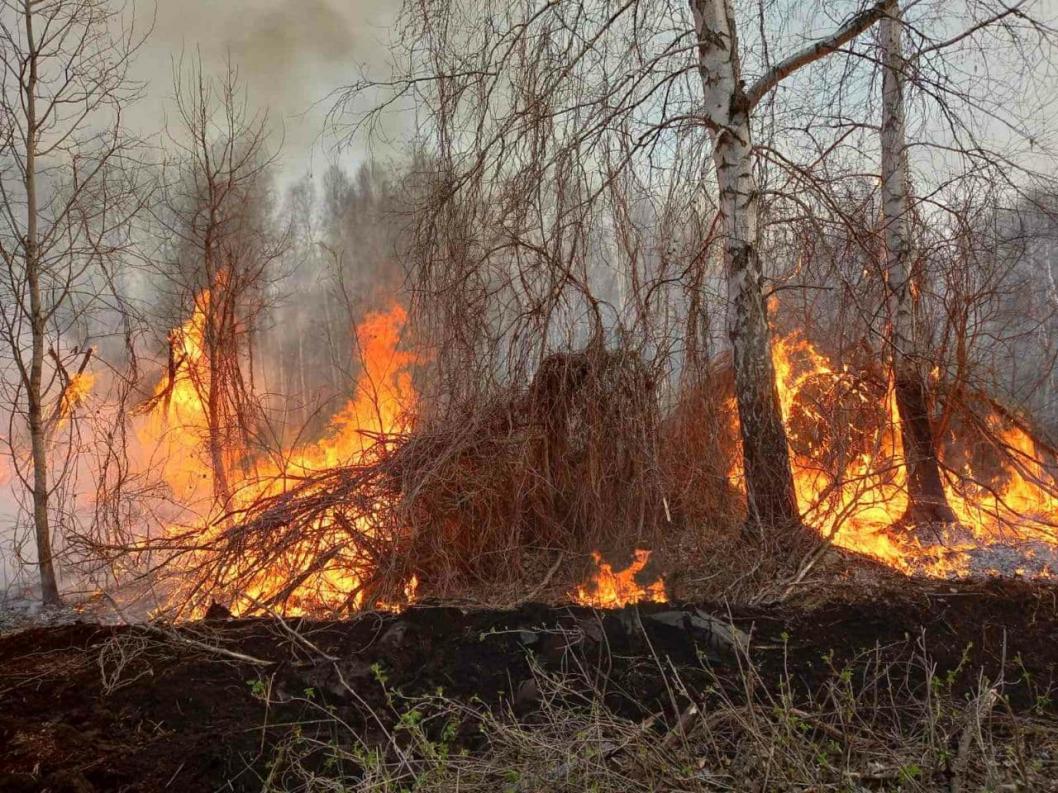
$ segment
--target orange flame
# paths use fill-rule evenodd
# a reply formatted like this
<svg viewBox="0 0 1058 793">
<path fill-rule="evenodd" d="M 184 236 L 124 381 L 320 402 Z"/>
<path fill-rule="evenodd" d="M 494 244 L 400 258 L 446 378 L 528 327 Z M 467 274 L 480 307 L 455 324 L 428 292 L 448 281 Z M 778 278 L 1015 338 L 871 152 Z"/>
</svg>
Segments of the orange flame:
<svg viewBox="0 0 1058 793">
<path fill-rule="evenodd" d="M 204 291 L 196 300 L 194 312 L 184 325 L 170 335 L 176 371 L 158 386 L 139 436 L 147 448 L 157 449 L 163 477 L 181 504 L 206 506 L 199 524 L 203 541 L 224 528 L 224 513 L 243 511 L 264 497 L 280 494 L 307 475 L 337 466 L 361 464 L 409 428 L 408 415 L 417 400 L 409 369 L 417 360 L 415 355 L 397 349 L 407 313 L 397 304 L 387 311 L 370 315 L 356 328 L 363 368 L 352 399 L 331 419 L 329 432 L 318 442 L 285 451 L 276 459 L 254 459 L 252 470 L 231 483 L 232 503 L 223 506 L 211 502 L 213 473 L 204 446 L 209 430 L 207 409 L 202 397 L 208 364 L 202 339 L 211 295 Z M 351 592 L 355 607 L 363 606 L 360 585 L 366 569 L 340 555 L 305 579 L 286 597 L 285 613 L 292 615 L 349 603 Z M 294 545 L 272 566 L 262 564 L 249 586 L 235 594 L 231 609 L 235 613 L 260 603 L 287 584 L 290 570 L 298 571 L 313 555 L 312 550 Z M 415 600 L 418 581 L 414 579 L 405 584 L 406 601 Z M 186 531 L 186 526 L 173 524 L 171 531 Z"/>
<path fill-rule="evenodd" d="M 971 467 L 966 463 L 945 479 L 945 492 L 959 524 L 944 531 L 938 545 L 892 527 L 904 514 L 908 505 L 906 469 L 903 464 L 900 420 L 891 383 L 886 389 L 879 427 L 846 448 L 834 449 L 840 435 L 862 430 L 861 421 L 829 415 L 813 402 L 813 391 L 840 392 L 849 409 L 876 410 L 877 396 L 856 388 L 856 378 L 845 368 L 836 365 L 796 331 L 775 342 L 773 354 L 781 406 L 789 429 L 792 416 L 807 422 L 814 431 L 802 439 L 791 429 L 791 457 L 797 497 L 804 520 L 834 544 L 878 559 L 901 571 L 938 576 L 958 576 L 970 572 L 970 552 L 987 544 L 1037 542 L 1055 546 L 1055 528 L 1058 524 L 1058 498 L 1054 496 L 1055 482 L 1044 469 L 1036 445 L 1027 433 L 994 415 L 989 419 L 993 432 L 1008 453 L 1002 463 L 1003 483 L 990 487 L 975 483 Z M 740 461 L 734 462 L 731 478 L 743 490 Z M 1052 572 L 1044 566 L 1032 575 L 1049 578 Z M 730 402 L 731 416 L 737 421 L 733 398 Z"/>
<path fill-rule="evenodd" d="M 60 410 L 60 419 L 67 419 L 75 408 L 84 403 L 94 388 L 95 382 L 95 375 L 91 372 L 86 370 L 74 373 L 71 377 L 62 395 Z"/>
<path fill-rule="evenodd" d="M 196 296 L 193 314 L 181 327 L 170 332 L 170 373 L 156 387 L 146 419 L 136 430 L 142 448 L 149 456 L 140 463 L 160 472 L 177 502 L 192 509 L 201 507 L 212 481 L 211 469 L 203 458 L 208 430 L 207 412 L 201 397 L 202 388 L 208 376 L 204 340 L 207 313 L 212 298 L 208 289 Z"/>
<path fill-rule="evenodd" d="M 642 602 L 665 602 L 667 598 L 664 581 L 660 578 L 645 586 L 638 583 L 637 577 L 647 564 L 651 554 L 650 550 L 637 549 L 634 553 L 634 560 L 626 569 L 615 572 L 611 564 L 603 561 L 600 553 L 594 551 L 592 555 L 598 570 L 588 583 L 578 586 L 572 597 L 577 603 L 600 608 L 615 608 Z"/>
</svg>

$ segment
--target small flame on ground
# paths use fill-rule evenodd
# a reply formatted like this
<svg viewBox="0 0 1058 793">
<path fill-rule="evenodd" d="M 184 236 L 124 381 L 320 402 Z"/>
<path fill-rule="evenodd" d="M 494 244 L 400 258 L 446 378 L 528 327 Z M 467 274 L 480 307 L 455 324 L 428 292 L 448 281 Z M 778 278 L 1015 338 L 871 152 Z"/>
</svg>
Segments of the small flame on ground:
<svg viewBox="0 0 1058 793">
<path fill-rule="evenodd" d="M 602 560 L 601 554 L 597 552 L 591 553 L 598 570 L 586 584 L 578 586 L 572 596 L 578 604 L 602 608 L 615 608 L 642 602 L 666 602 L 667 596 L 664 581 L 660 578 L 645 586 L 638 583 L 637 576 L 646 566 L 651 555 L 651 550 L 637 549 L 631 564 L 623 570 L 614 571 L 612 565 Z"/>
</svg>

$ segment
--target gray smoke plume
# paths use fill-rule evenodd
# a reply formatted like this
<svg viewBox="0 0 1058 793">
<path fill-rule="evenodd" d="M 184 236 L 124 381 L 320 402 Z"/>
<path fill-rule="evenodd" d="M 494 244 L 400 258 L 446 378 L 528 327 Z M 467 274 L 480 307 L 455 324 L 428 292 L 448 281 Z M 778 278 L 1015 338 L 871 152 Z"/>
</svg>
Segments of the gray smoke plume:
<svg viewBox="0 0 1058 793">
<path fill-rule="evenodd" d="M 362 65 L 378 64 L 386 58 L 385 40 L 399 3 L 383 0 L 157 0 L 157 15 L 154 30 L 136 61 L 135 76 L 148 83 L 144 100 L 134 109 L 131 119 L 138 132 L 148 136 L 160 128 L 171 92 L 174 59 L 200 52 L 207 70 L 221 72 L 228 57 L 239 70 L 252 109 L 267 108 L 274 126 L 283 139 L 283 173 L 292 177 L 304 172 L 312 164 L 320 171 L 320 160 L 328 161 L 335 141 L 324 130 L 324 119 L 332 103 L 327 98 L 333 91 L 358 79 Z M 137 5 L 139 17 L 145 17 L 153 9 L 141 0 Z"/>
</svg>

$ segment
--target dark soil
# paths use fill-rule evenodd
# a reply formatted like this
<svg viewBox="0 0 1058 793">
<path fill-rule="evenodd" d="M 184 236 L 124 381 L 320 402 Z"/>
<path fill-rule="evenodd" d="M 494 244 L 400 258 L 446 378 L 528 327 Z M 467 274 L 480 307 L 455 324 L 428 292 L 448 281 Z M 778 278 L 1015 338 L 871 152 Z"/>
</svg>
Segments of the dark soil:
<svg viewBox="0 0 1058 793">
<path fill-rule="evenodd" d="M 469 703 L 475 696 L 492 707 L 505 702 L 517 714 L 530 714 L 538 701 L 530 663 L 553 671 L 581 668 L 602 687 L 615 710 L 636 717 L 672 709 L 658 665 L 671 664 L 691 687 L 705 684 L 707 666 L 722 677 L 738 667 L 730 649 L 701 613 L 730 620 L 753 637 L 751 654 L 767 680 L 777 681 L 786 669 L 801 692 L 815 690 L 839 667 L 854 665 L 875 648 L 894 660 L 922 650 L 958 688 L 972 689 L 982 673 L 992 680 L 1005 676 L 1012 709 L 1040 709 L 1040 693 L 1055 683 L 1058 658 L 1058 587 L 1011 580 L 980 583 L 909 582 L 897 591 L 806 605 L 731 610 L 717 604 L 694 606 L 653 605 L 601 613 L 586 608 L 527 605 L 511 612 L 420 606 L 399 614 L 368 614 L 342 622 L 213 619 L 179 628 L 181 641 L 139 628 L 79 624 L 26 630 L 0 639 L 0 790 L 101 791 L 162 791 L 260 790 L 274 746 L 294 729 L 323 732 L 333 727 L 324 708 L 367 737 L 400 717 L 396 699 L 437 693 Z M 241 661 L 185 642 L 190 639 L 269 662 Z"/>
</svg>

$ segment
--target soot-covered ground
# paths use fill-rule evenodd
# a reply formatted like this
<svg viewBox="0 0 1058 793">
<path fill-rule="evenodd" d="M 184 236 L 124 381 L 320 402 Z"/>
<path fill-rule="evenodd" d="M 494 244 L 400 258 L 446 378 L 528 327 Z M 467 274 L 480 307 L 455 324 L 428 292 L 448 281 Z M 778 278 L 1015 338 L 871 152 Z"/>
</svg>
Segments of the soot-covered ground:
<svg viewBox="0 0 1058 793">
<path fill-rule="evenodd" d="M 704 685 L 708 673 L 735 680 L 739 660 L 731 642 L 741 632 L 750 637 L 750 654 L 766 680 L 791 679 L 796 690 L 813 691 L 834 668 L 879 650 L 894 657 L 922 651 L 959 686 L 971 690 L 983 675 L 1014 681 L 1009 700 L 1012 709 L 1040 708 L 1039 694 L 1055 680 L 1058 657 L 1058 588 L 1013 580 L 970 583 L 910 582 L 896 590 L 798 605 L 730 609 L 718 604 L 638 606 L 612 611 L 532 605 L 502 612 L 422 605 L 400 614 L 370 613 L 342 622 L 216 619 L 170 629 L 83 624 L 29 629 L 0 638 L 0 790 L 105 791 L 260 790 L 276 745 L 293 731 L 325 730 L 334 716 L 369 740 L 398 717 L 393 698 L 441 693 L 452 700 L 507 706 L 514 715 L 530 714 L 539 702 L 532 668 L 589 674 L 616 711 L 637 719 L 661 711 L 672 722 L 673 700 L 659 669 L 678 670 L 689 687 Z M 1032 680 L 1021 696 L 1016 680 Z M 460 740 L 472 752 L 474 736 Z"/>
</svg>

